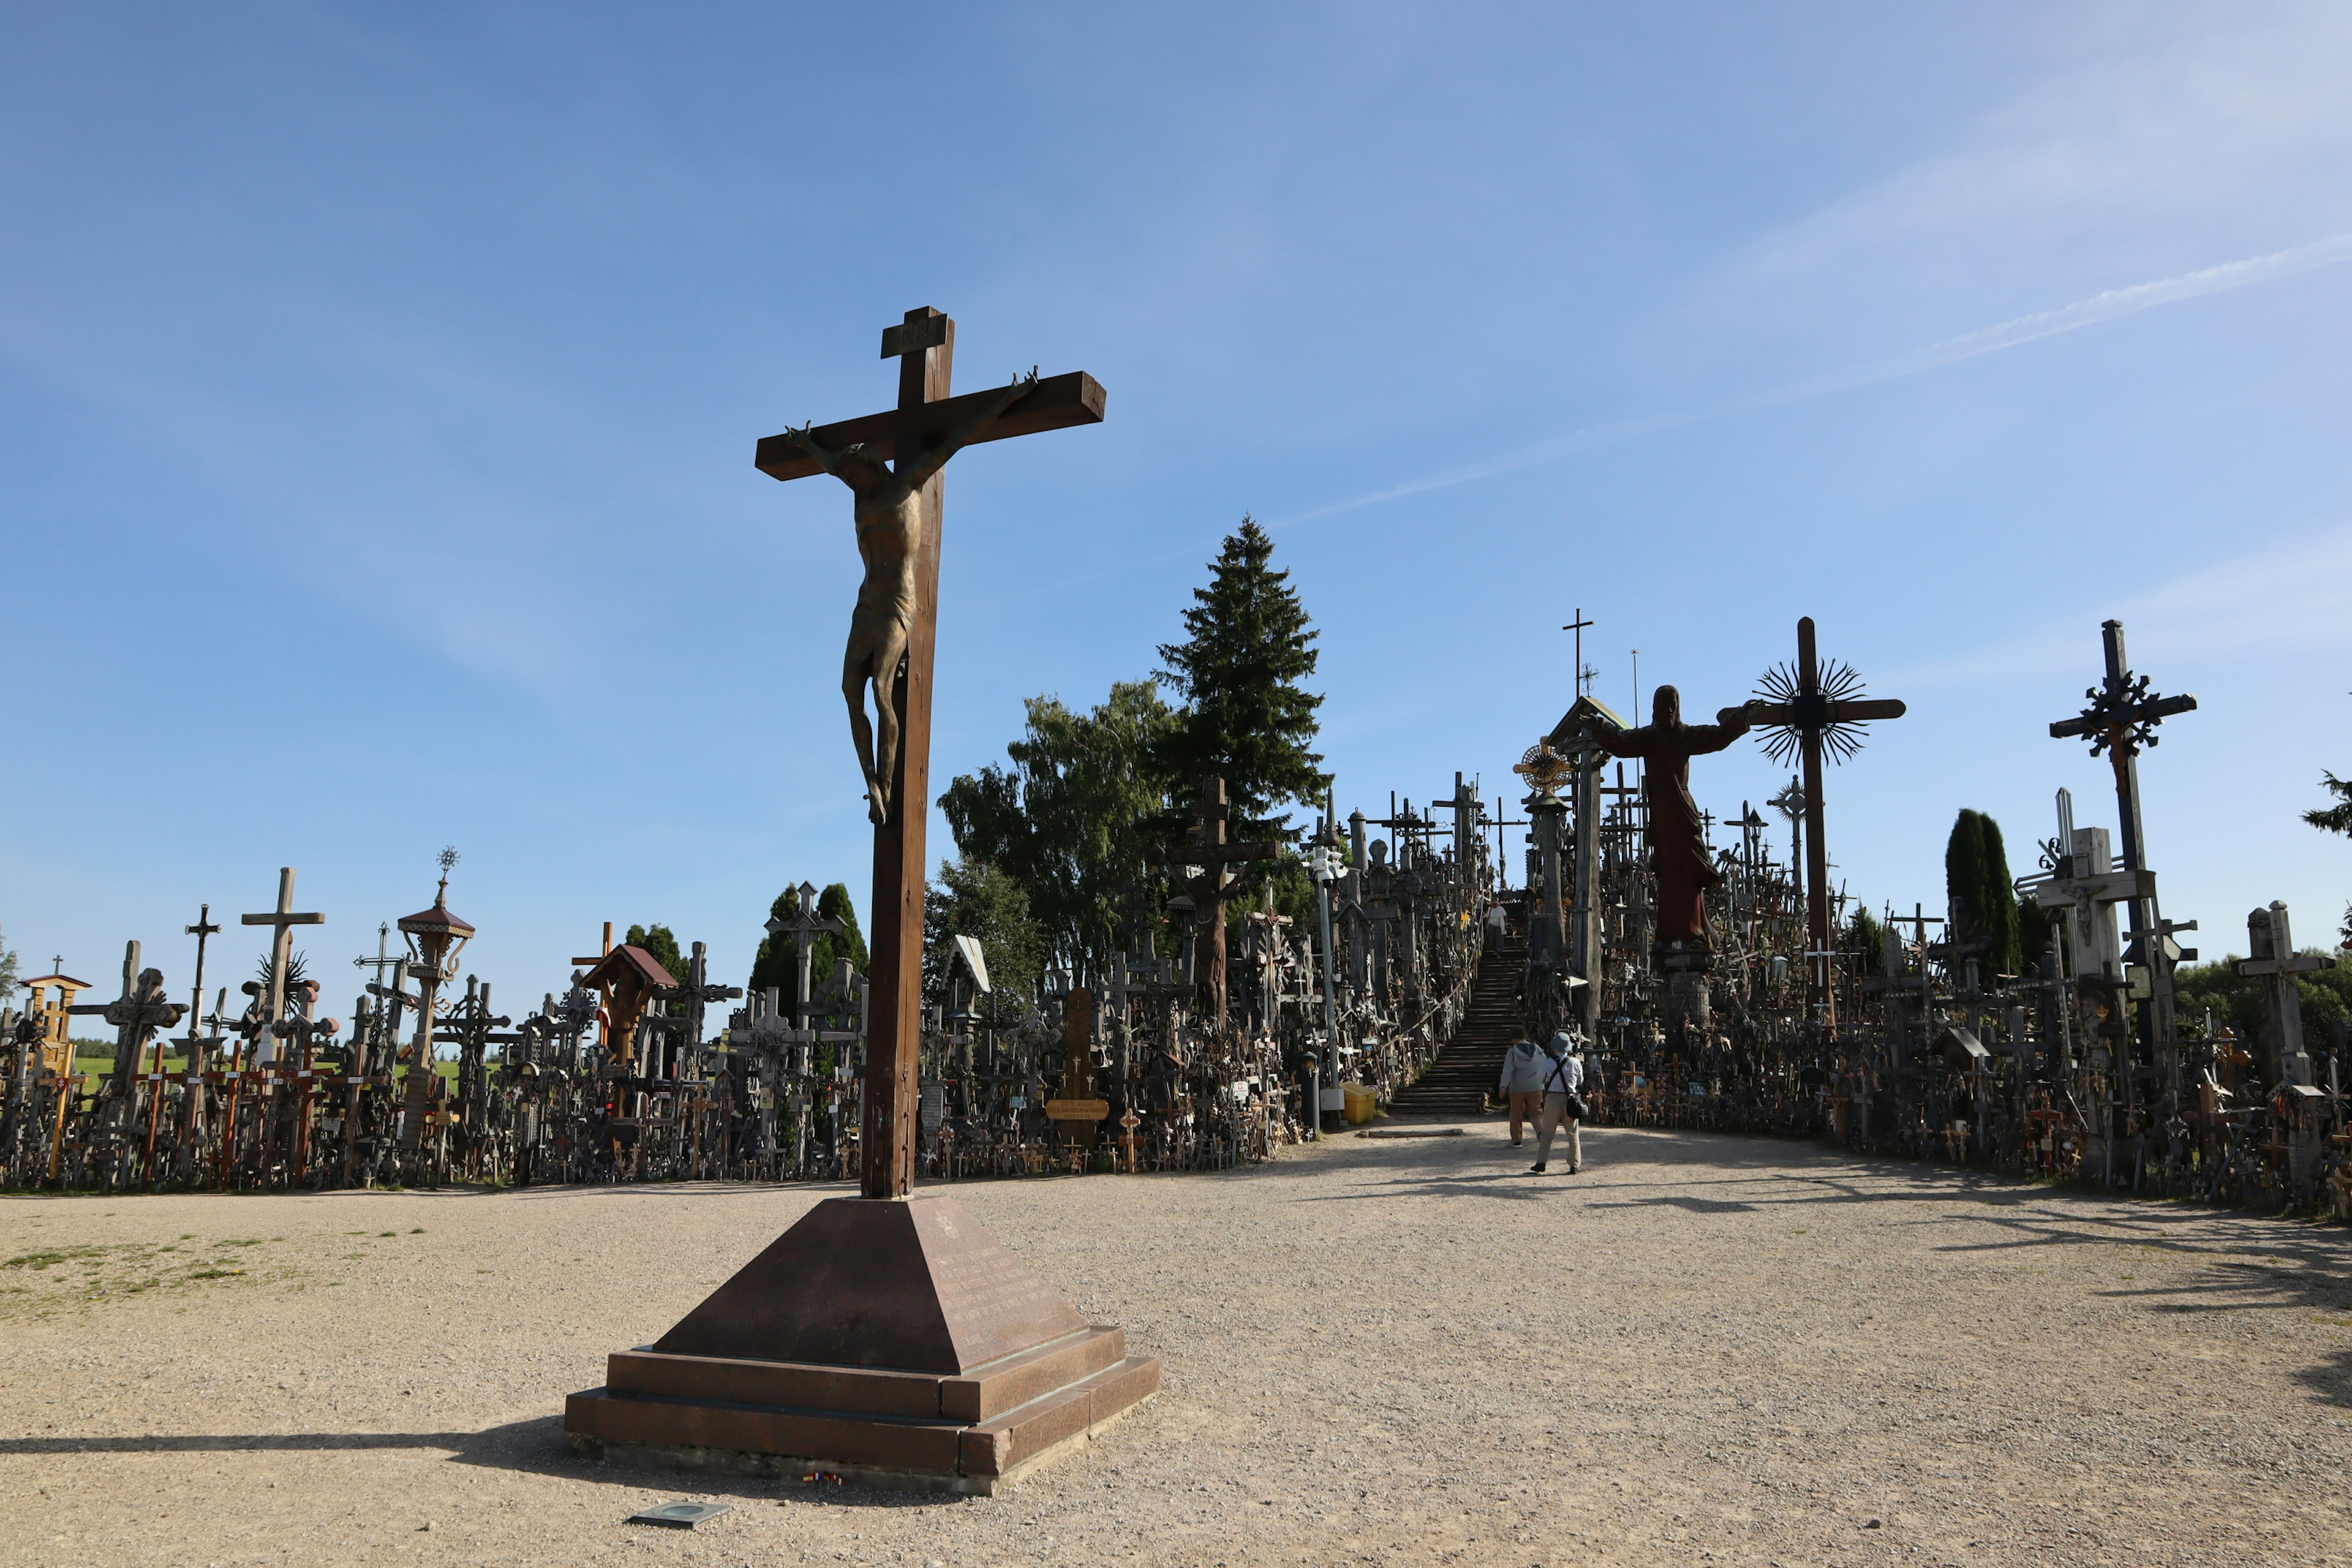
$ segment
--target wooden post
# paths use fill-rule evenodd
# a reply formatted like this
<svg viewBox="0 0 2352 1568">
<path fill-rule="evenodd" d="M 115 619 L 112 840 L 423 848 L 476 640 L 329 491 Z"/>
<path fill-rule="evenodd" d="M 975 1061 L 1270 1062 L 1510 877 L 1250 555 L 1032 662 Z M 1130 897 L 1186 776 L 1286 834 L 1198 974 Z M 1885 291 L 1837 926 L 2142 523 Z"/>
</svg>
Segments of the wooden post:
<svg viewBox="0 0 2352 1568">
<path fill-rule="evenodd" d="M 916 574 L 916 602 L 902 669 L 893 689 L 902 732 L 890 784 L 890 818 L 875 828 L 869 1013 L 860 1149 L 862 1196 L 872 1199 L 905 1198 L 911 1191 L 915 1158 L 930 732 L 943 507 L 944 469 L 927 483 L 921 495 L 922 539 Z M 954 323 L 937 310 L 927 307 L 907 311 L 898 342 L 902 348 L 898 406 L 902 412 L 947 399 L 951 387 Z M 901 440 L 895 466 L 903 468 L 931 449 L 929 438 Z"/>
</svg>

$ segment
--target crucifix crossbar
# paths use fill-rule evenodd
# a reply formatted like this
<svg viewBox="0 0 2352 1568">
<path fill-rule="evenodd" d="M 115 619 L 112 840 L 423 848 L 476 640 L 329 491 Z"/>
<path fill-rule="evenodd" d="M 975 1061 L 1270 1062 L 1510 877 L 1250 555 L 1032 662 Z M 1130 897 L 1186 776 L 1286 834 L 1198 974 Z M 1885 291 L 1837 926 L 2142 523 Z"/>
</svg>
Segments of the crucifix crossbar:
<svg viewBox="0 0 2352 1568">
<path fill-rule="evenodd" d="M 862 445 L 864 458 L 887 461 L 906 482 L 920 472 L 902 658 L 877 647 L 871 661 L 891 667 L 868 670 L 878 703 L 887 700 L 897 741 L 868 782 L 875 818 L 869 1035 L 860 1148 L 861 1192 L 868 1198 L 904 1198 L 910 1193 L 915 1160 L 930 732 L 944 477 L 938 465 L 943 447 L 1099 423 L 1106 406 L 1105 390 L 1083 371 L 1034 380 L 1015 398 L 1003 390 L 959 397 L 950 395 L 956 324 L 940 311 L 925 306 L 883 333 L 880 358 L 900 360 L 898 405 L 883 412 L 759 440 L 754 465 L 780 481 L 828 472 L 820 453 L 843 459 Z M 860 547 L 872 578 L 879 568 L 866 532 L 866 499 L 860 493 Z M 862 482 L 872 488 L 881 481 L 869 464 Z M 851 482 L 845 462 L 831 470 Z"/>
</svg>

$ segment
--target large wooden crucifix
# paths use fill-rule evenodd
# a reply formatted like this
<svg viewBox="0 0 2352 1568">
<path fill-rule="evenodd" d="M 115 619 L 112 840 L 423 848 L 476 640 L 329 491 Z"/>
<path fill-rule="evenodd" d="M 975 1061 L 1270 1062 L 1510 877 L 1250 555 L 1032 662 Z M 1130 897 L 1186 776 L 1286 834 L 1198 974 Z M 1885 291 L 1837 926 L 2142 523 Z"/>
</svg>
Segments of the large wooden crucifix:
<svg viewBox="0 0 2352 1568">
<path fill-rule="evenodd" d="M 852 678 L 872 684 L 880 736 L 896 743 L 873 752 L 866 782 L 875 830 L 869 1019 L 861 1147 L 861 1188 L 867 1199 L 904 1198 L 911 1189 L 915 1153 L 929 749 L 945 457 L 961 446 L 1101 421 L 1107 398 L 1102 387 L 1082 371 L 1031 382 L 1013 398 L 1004 389 L 950 397 L 954 322 L 936 309 L 921 307 L 882 333 L 881 357 L 900 359 L 898 405 L 888 411 L 762 438 L 754 464 L 779 481 L 833 472 L 856 492 L 860 548 L 868 566 L 845 667 L 845 690 L 863 728 L 863 698 Z M 895 502 L 885 493 L 887 479 L 919 481 Z M 869 518 L 877 500 L 888 502 L 889 518 Z"/>
<path fill-rule="evenodd" d="M 1196 921 L 1192 939 L 1194 976 L 1201 1006 L 1207 1019 L 1222 1023 L 1227 1013 L 1225 905 L 1233 886 L 1232 866 L 1239 862 L 1274 857 L 1278 847 L 1266 842 L 1232 842 L 1225 837 L 1230 813 L 1224 779 L 1213 773 L 1202 774 L 1195 805 L 1199 842 L 1151 848 L 1146 855 L 1150 863 L 1200 869 L 1188 876 L 1180 872 L 1171 877 L 1196 904 Z"/>
<path fill-rule="evenodd" d="M 1861 679 L 1851 668 L 1834 661 L 1824 670 L 1817 657 L 1814 621 L 1807 616 L 1798 622 L 1799 656 L 1795 667 L 1776 667 L 1762 678 L 1759 699 L 1744 707 L 1749 722 L 1778 729 L 1765 739 L 1766 751 L 1776 762 L 1785 763 L 1791 750 L 1801 751 L 1808 922 L 1807 964 L 1809 1004 L 1826 1029 L 1835 1027 L 1835 1003 L 1830 966 L 1832 933 L 1823 823 L 1822 758 L 1825 746 L 1841 760 L 1859 750 L 1863 725 L 1874 720 L 1900 718 L 1907 710 L 1900 700 L 1864 698 Z"/>
</svg>

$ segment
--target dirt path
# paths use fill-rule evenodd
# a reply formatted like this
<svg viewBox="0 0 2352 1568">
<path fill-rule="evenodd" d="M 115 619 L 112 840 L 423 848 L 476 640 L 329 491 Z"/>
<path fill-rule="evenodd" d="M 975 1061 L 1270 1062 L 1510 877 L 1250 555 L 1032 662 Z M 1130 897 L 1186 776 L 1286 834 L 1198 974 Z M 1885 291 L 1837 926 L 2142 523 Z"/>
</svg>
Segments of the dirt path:
<svg viewBox="0 0 2352 1568">
<path fill-rule="evenodd" d="M 652 1339 L 822 1194 L 812 1189 L 658 1188 L 269 1198 L 0 1199 L 0 1563 L 2352 1563 L 2352 1234 L 2168 1206 L 2097 1201 L 1925 1167 L 1858 1164 L 1801 1146 L 1664 1132 L 1589 1133 L 1584 1175 L 1530 1178 L 1490 1121 L 1457 1139 L 1335 1140 L 1301 1156 L 1233 1174 L 965 1184 L 954 1194 L 1079 1306 L 1166 1360 L 1166 1393 L 1098 1442 L 995 1500 L 950 1500 L 603 1470 L 570 1459 L 556 1419 L 564 1393 L 600 1383 L 605 1352 Z M 624 1525 L 646 1503 L 692 1496 L 736 1508 L 692 1534 Z"/>
</svg>

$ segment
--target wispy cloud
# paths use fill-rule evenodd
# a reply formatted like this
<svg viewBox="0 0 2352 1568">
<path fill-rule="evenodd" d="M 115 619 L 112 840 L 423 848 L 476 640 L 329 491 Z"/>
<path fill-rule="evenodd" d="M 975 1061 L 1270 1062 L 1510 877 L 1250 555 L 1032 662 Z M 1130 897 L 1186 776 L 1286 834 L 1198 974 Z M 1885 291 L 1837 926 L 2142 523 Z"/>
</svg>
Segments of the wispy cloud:
<svg viewBox="0 0 2352 1568">
<path fill-rule="evenodd" d="M 1284 529 L 1551 462 L 1582 452 L 1666 430 L 1782 405 L 1918 374 L 2167 305 L 2261 284 L 2352 260 L 2352 232 L 2315 239 L 2295 247 L 2106 290 L 2067 305 L 2023 315 L 1895 355 L 1688 411 L 1591 425 L 1482 461 L 1463 465 L 1307 510 L 1267 524 Z"/>
<path fill-rule="evenodd" d="M 2104 607 L 2101 614 L 2126 621 L 2136 646 L 2162 647 L 2168 656 L 2206 657 L 2266 650 L 2308 654 L 2352 647 L 2352 526 L 2305 535 L 2253 552 L 2200 563 L 2154 587 Z M 1886 674 L 1889 689 L 1952 685 L 2032 674 L 2062 662 L 2072 669 L 2085 658 L 2085 616 L 2073 613 L 2028 631 L 1969 652 Z"/>
</svg>

